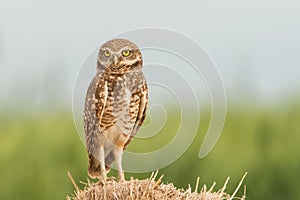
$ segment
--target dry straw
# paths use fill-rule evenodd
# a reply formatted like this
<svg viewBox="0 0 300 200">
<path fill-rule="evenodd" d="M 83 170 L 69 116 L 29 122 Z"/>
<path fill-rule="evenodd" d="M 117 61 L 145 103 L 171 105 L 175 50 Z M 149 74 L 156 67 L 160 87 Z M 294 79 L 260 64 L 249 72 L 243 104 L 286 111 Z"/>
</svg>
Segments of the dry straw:
<svg viewBox="0 0 300 200">
<path fill-rule="evenodd" d="M 198 177 L 196 181 L 196 185 L 194 191 L 192 191 L 190 184 L 187 190 L 177 189 L 172 183 L 166 184 L 162 183 L 163 174 L 156 180 L 158 174 L 157 170 L 154 174 L 154 171 L 149 178 L 143 180 L 135 179 L 132 176 L 129 181 L 119 182 L 112 178 L 108 179 L 105 183 L 100 182 L 94 183 L 89 182 L 83 183 L 85 186 L 83 190 L 80 190 L 73 179 L 70 173 L 68 171 L 68 175 L 71 181 L 75 188 L 75 192 L 71 197 L 67 195 L 67 200 L 140 200 L 138 199 L 145 200 L 191 200 L 230 200 L 235 199 L 246 200 L 246 187 L 244 187 L 244 195 L 241 197 L 234 197 L 240 188 L 245 177 L 246 177 L 247 173 L 245 173 L 232 195 L 230 195 L 225 192 L 226 186 L 229 180 L 229 176 L 226 180 L 222 188 L 215 192 L 214 191 L 215 182 L 208 190 L 205 184 L 202 188 L 199 193 L 198 190 L 200 178 Z"/>
</svg>

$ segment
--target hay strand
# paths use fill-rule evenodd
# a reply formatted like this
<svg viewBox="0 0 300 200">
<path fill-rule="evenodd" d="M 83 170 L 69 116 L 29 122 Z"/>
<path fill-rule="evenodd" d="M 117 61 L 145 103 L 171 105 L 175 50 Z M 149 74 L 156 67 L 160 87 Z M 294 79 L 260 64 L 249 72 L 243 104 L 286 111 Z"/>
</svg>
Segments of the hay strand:
<svg viewBox="0 0 300 200">
<path fill-rule="evenodd" d="M 80 191 L 80 190 L 73 178 L 70 172 L 69 173 L 69 170 L 67 174 L 72 183 L 75 188 L 77 193 Z"/>
<path fill-rule="evenodd" d="M 200 177 L 197 177 L 196 184 L 194 192 L 197 193 L 198 189 L 199 181 L 200 181 Z"/>
<path fill-rule="evenodd" d="M 230 200 L 232 200 L 235 196 L 239 189 L 243 181 L 247 175 L 247 171 L 243 176 L 236 189 L 232 195 L 231 196 Z"/>
</svg>

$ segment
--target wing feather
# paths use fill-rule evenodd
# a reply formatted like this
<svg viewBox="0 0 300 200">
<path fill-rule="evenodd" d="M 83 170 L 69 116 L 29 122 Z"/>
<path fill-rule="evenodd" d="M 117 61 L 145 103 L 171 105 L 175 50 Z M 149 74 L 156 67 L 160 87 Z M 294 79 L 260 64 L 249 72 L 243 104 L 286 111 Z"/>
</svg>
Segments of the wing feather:
<svg viewBox="0 0 300 200">
<path fill-rule="evenodd" d="M 139 103 L 139 107 L 137 117 L 131 133 L 130 137 L 124 146 L 124 150 L 126 149 L 128 145 L 135 136 L 137 132 L 143 123 L 145 119 L 146 115 L 146 113 L 148 102 L 148 91 L 146 81 L 144 80 L 143 84 L 140 91 L 135 95 L 138 95 L 140 100 Z"/>
<path fill-rule="evenodd" d="M 85 101 L 84 110 L 84 128 L 86 139 L 86 144 L 88 151 L 92 151 L 96 137 L 100 130 L 100 124 L 106 103 L 108 94 L 107 83 L 107 82 L 102 75 L 97 74 L 92 81 L 89 86 Z"/>
</svg>

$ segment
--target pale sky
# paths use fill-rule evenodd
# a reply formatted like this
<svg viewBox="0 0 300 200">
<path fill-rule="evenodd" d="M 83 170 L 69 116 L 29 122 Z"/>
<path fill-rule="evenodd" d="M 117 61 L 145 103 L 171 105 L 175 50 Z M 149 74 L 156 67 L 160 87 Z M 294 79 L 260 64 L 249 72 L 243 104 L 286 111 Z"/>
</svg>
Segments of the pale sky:
<svg viewBox="0 0 300 200">
<path fill-rule="evenodd" d="M 141 1 L 137 0 L 125 1 L 39 1 L 35 0 L 25 1 L 15 1 L 1 0 L 0 17 L 0 100 L 4 106 L 13 103 L 27 103 L 34 106 L 43 106 L 44 102 L 70 104 L 75 79 L 80 66 L 89 53 L 105 41 L 118 33 L 137 28 L 146 27 L 157 27 L 171 29 L 182 33 L 192 38 L 204 47 L 217 66 L 223 78 L 228 99 L 234 101 L 244 100 L 252 98 L 256 103 L 261 102 L 266 103 L 289 98 L 299 94 L 300 86 L 300 22 L 300 1 L 262 1 L 258 0 L 246 1 L 235 0 L 221 1 L 156 1 Z"/>
</svg>

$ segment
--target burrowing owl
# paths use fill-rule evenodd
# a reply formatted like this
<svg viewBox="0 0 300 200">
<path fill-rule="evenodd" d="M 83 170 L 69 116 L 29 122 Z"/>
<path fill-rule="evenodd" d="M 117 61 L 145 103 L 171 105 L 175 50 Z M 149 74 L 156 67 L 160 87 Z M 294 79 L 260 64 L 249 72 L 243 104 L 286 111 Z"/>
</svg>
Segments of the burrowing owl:
<svg viewBox="0 0 300 200">
<path fill-rule="evenodd" d="M 116 165 L 118 172 L 119 180 L 124 180 L 124 173 L 122 167 L 122 155 L 124 150 L 136 134 L 139 128 L 142 124 L 145 118 L 148 101 L 148 93 L 146 81 L 142 71 L 142 55 L 138 47 L 133 43 L 124 39 L 115 39 L 107 42 L 101 46 L 98 54 L 97 65 L 97 72 L 89 86 L 86 97 L 84 108 L 84 125 L 88 155 L 89 159 L 88 173 L 90 177 L 95 178 L 106 179 L 106 175 L 110 168 L 112 162 L 116 161 Z"/>
</svg>

